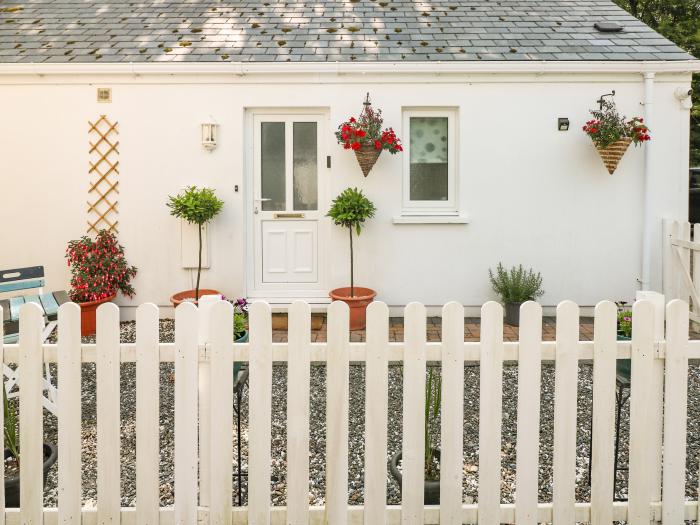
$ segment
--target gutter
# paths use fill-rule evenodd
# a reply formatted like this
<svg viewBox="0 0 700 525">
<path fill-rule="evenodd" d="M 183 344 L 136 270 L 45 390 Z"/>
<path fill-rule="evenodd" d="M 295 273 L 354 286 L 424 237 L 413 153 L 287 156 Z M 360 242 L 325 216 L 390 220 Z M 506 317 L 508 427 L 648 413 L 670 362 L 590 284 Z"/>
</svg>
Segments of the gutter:
<svg viewBox="0 0 700 525">
<path fill-rule="evenodd" d="M 240 76 L 250 74 L 327 74 L 331 75 L 352 74 L 500 74 L 591 73 L 700 73 L 700 60 L 659 61 L 504 61 L 394 62 L 358 63 L 354 62 L 264 63 L 239 62 L 207 63 L 160 62 L 144 63 L 95 63 L 85 64 L 63 63 L 0 63 L 0 75 L 142 75 L 200 75 L 207 74 Z"/>
<path fill-rule="evenodd" d="M 653 216 L 652 207 L 652 192 L 651 181 L 653 174 L 652 169 L 653 153 L 654 149 L 653 140 L 646 142 L 644 150 L 644 193 L 643 216 L 642 262 L 641 271 L 641 280 L 640 284 L 643 291 L 649 291 L 651 286 L 650 271 L 651 265 L 652 243 Z M 650 129 L 654 129 L 653 124 L 654 82 L 655 76 L 655 72 L 645 72 L 643 76 L 644 80 L 644 104 L 645 123 Z"/>
</svg>

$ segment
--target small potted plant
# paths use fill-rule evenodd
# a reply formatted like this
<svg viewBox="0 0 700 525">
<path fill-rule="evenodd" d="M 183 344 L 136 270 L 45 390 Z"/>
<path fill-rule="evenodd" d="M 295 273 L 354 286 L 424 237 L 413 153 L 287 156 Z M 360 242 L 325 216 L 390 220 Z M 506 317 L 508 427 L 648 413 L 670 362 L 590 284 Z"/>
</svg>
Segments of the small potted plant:
<svg viewBox="0 0 700 525">
<path fill-rule="evenodd" d="M 383 121 L 381 110 L 374 110 L 371 105 L 368 92 L 364 105 L 364 109 L 358 118 L 352 117 L 340 125 L 336 133 L 336 137 L 339 144 L 343 145 L 344 149 L 354 151 L 357 160 L 365 177 L 367 176 L 378 159 L 384 149 L 393 155 L 404 150 L 399 139 L 392 128 L 382 129 Z"/>
<path fill-rule="evenodd" d="M 499 262 L 495 273 L 489 268 L 489 278 L 493 289 L 501 298 L 501 300 L 505 306 L 505 317 L 506 323 L 515 326 L 519 326 L 519 317 L 521 304 L 529 300 L 534 300 L 543 295 L 544 291 L 542 288 L 542 278 L 540 273 L 536 273 L 531 269 L 525 270 L 521 264 L 506 271 L 503 265 Z"/>
<path fill-rule="evenodd" d="M 3 385 L 4 437 L 5 447 L 4 451 L 5 469 L 4 486 L 5 494 L 5 506 L 12 508 L 20 507 L 20 458 L 18 428 L 18 420 L 15 406 L 9 402 L 6 391 Z M 45 488 L 49 470 L 57 460 L 57 449 L 53 443 L 43 443 L 43 483 Z"/>
<path fill-rule="evenodd" d="M 614 101 L 603 98 L 599 99 L 600 109 L 591 111 L 594 119 L 587 121 L 582 130 L 591 138 L 608 171 L 612 175 L 631 143 L 639 145 L 651 139 L 648 128 L 644 123 L 644 119 L 640 117 L 635 117 L 630 120 L 618 114 Z"/>
<path fill-rule="evenodd" d="M 66 256 L 72 276 L 70 283 L 71 289 L 69 294 L 72 301 L 78 303 L 81 309 L 81 332 L 83 336 L 94 334 L 96 329 L 96 310 L 98 306 L 106 302 L 113 300 L 118 292 L 128 297 L 132 297 L 135 293 L 131 283 L 137 272 L 137 267 L 128 265 L 124 253 L 124 249 L 118 241 L 115 234 L 107 230 L 100 230 L 94 240 L 87 236 L 69 242 L 66 252 Z"/>
<path fill-rule="evenodd" d="M 214 190 L 207 188 L 199 188 L 191 185 L 178 195 L 170 196 L 167 205 L 170 209 L 171 215 L 198 226 L 198 258 L 197 277 L 195 289 L 178 292 L 171 297 L 171 303 L 176 307 L 184 301 L 198 303 L 200 295 L 211 295 L 220 293 L 214 289 L 200 289 L 200 284 L 202 265 L 202 252 L 203 242 L 202 238 L 203 226 L 211 221 L 221 210 L 224 203 L 215 195 Z"/>
<path fill-rule="evenodd" d="M 350 287 L 337 288 L 330 292 L 330 296 L 333 301 L 340 300 L 348 304 L 350 311 L 350 330 L 364 329 L 366 322 L 366 308 L 373 300 L 376 295 L 375 291 L 369 288 L 354 286 L 354 277 L 353 229 L 359 237 L 366 220 L 374 216 L 376 209 L 373 203 L 357 188 L 346 188 L 333 202 L 327 216 L 331 217 L 336 225 L 347 228 L 349 232 L 350 252 Z"/>
<path fill-rule="evenodd" d="M 441 403 L 441 373 L 438 367 L 428 364 L 427 377 L 425 388 L 425 416 L 424 439 L 425 444 L 424 455 L 425 474 L 424 489 L 424 505 L 438 505 L 440 501 L 440 453 L 437 442 L 437 424 Z M 390 461 L 390 472 L 401 490 L 402 482 L 402 476 L 399 466 L 403 453 L 399 451 L 393 455 Z"/>
<path fill-rule="evenodd" d="M 248 301 L 244 298 L 239 298 L 231 302 L 234 307 L 234 314 L 233 318 L 234 326 L 234 342 L 242 343 L 247 342 L 249 337 L 248 328 Z"/>
<path fill-rule="evenodd" d="M 632 312 L 628 307 L 626 301 L 617 301 L 616 304 L 618 309 L 617 318 L 617 341 L 631 341 L 632 335 Z M 629 382 L 631 375 L 631 359 L 618 359 L 616 362 L 616 373 L 619 379 Z"/>
</svg>

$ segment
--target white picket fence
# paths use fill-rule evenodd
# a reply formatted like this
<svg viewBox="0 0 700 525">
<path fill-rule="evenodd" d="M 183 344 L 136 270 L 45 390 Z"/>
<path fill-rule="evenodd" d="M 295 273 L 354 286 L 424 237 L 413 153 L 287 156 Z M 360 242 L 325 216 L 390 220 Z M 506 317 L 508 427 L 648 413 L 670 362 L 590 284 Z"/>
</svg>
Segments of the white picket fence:
<svg viewBox="0 0 700 525">
<path fill-rule="evenodd" d="M 616 341 L 616 306 L 604 301 L 595 308 L 595 341 L 579 342 L 579 307 L 568 300 L 557 307 L 556 342 L 542 342 L 542 309 L 537 303 L 526 303 L 521 310 L 520 342 L 503 342 L 502 306 L 491 301 L 481 308 L 481 342 L 464 342 L 464 307 L 451 302 L 442 309 L 442 343 L 426 342 L 426 307 L 414 302 L 405 309 L 405 342 L 388 342 L 388 306 L 373 302 L 368 311 L 367 343 L 349 343 L 347 305 L 334 302 L 328 309 L 328 343 L 310 343 L 310 306 L 298 301 L 289 308 L 289 343 L 272 343 L 271 310 L 265 302 L 251 305 L 249 344 L 232 344 L 232 305 L 221 300 L 200 311 L 186 303 L 176 310 L 175 344 L 158 343 L 158 309 L 150 303 L 137 308 L 136 344 L 120 344 L 117 306 L 108 303 L 98 310 L 97 344 L 80 344 L 78 306 L 69 303 L 60 307 L 58 345 L 41 345 L 42 312 L 34 303 L 22 306 L 19 344 L 0 347 L 0 358 L 20 366 L 21 508 L 0 511 L 0 522 L 11 524 L 270 524 L 419 524 L 504 523 L 533 524 L 540 522 L 609 524 L 615 519 L 638 525 L 660 520 L 670 525 L 697 518 L 699 504 L 685 500 L 688 358 L 700 359 L 700 342 L 688 342 L 688 305 L 678 300 L 667 305 L 665 340 L 654 340 L 654 308 L 644 300 L 633 305 L 633 342 Z M 441 454 L 441 506 L 423 506 L 423 443 L 425 370 L 427 361 L 442 361 Z M 309 507 L 309 424 L 309 394 L 310 362 L 324 362 L 327 368 L 326 507 Z M 248 507 L 232 507 L 232 384 L 233 361 L 250 361 Z M 348 506 L 349 367 L 350 361 L 366 363 L 365 506 Z M 287 429 L 287 507 L 270 506 L 272 364 L 277 361 L 288 362 Z M 42 361 L 58 363 L 58 508 L 42 509 Z M 136 508 L 120 508 L 120 362 L 136 362 Z M 97 363 L 97 508 L 81 508 L 81 363 Z M 159 507 L 159 362 L 175 362 L 175 507 Z M 613 452 L 616 358 L 632 358 L 629 460 L 629 502 L 613 502 Z M 464 366 L 467 362 L 480 364 L 479 488 L 477 504 L 462 504 Z M 593 360 L 593 453 L 591 503 L 575 501 L 578 361 Z M 403 362 L 403 494 L 400 506 L 386 506 L 387 454 L 388 362 Z M 516 504 L 501 504 L 501 427 L 502 373 L 504 361 L 518 362 Z M 555 361 L 554 490 L 552 503 L 538 502 L 538 478 L 541 363 Z M 202 421 L 201 456 L 198 452 L 198 412 Z"/>
</svg>

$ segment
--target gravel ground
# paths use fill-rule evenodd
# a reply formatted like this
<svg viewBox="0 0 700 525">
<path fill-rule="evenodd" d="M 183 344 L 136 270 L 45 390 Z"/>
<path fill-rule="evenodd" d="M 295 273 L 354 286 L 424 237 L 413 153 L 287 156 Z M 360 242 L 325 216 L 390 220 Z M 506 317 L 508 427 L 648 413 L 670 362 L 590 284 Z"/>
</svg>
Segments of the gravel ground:
<svg viewBox="0 0 700 525">
<path fill-rule="evenodd" d="M 121 501 L 123 506 L 134 506 L 135 499 L 135 364 L 121 364 Z M 311 376 L 310 504 L 322 504 L 325 487 L 325 367 L 312 365 Z M 350 371 L 350 386 L 349 502 L 354 505 L 363 503 L 364 421 L 364 366 L 352 365 Z M 271 493 L 273 505 L 284 505 L 286 496 L 286 364 L 276 364 L 273 369 L 272 474 Z M 160 482 L 161 506 L 173 505 L 174 397 L 173 364 L 161 364 L 160 383 Z M 464 470 L 463 493 L 465 502 L 473 502 L 477 499 L 479 367 L 465 365 L 464 422 Z M 94 364 L 84 364 L 82 374 L 83 443 L 82 474 L 84 504 L 91 507 L 96 501 L 96 392 Z M 515 468 L 515 451 L 517 420 L 517 366 L 505 365 L 503 376 L 502 485 L 502 502 L 514 502 Z M 552 501 L 553 416 L 554 404 L 554 366 L 544 364 L 542 370 L 539 489 L 541 502 Z M 577 456 L 577 501 L 589 501 L 588 470 L 592 389 L 592 366 L 581 363 L 579 370 Z M 698 455 L 700 451 L 700 366 L 691 364 L 689 385 L 688 452 L 687 496 L 697 497 L 698 475 Z M 389 457 L 401 449 L 402 367 L 389 366 Z M 620 466 L 627 467 L 628 417 L 627 404 L 622 412 Z M 57 497 L 57 467 L 50 470 L 45 495 L 45 506 L 55 506 Z M 248 409 L 246 388 L 242 402 L 243 473 L 247 463 L 247 429 Z M 46 440 L 56 442 L 56 419 L 46 412 L 44 421 Z M 172 320 L 161 320 L 161 341 L 173 342 L 174 327 Z M 400 493 L 396 484 L 388 479 L 388 504 L 400 504 Z M 627 489 L 627 471 L 618 472 L 617 497 L 625 497 Z M 122 342 L 134 341 L 134 322 L 122 323 Z M 237 486 L 237 468 L 234 449 L 234 493 Z M 244 476 L 242 487 L 243 505 L 246 501 Z M 435 421 L 435 433 L 439 434 L 439 421 Z M 235 427 L 231 437 L 235 444 Z"/>
</svg>

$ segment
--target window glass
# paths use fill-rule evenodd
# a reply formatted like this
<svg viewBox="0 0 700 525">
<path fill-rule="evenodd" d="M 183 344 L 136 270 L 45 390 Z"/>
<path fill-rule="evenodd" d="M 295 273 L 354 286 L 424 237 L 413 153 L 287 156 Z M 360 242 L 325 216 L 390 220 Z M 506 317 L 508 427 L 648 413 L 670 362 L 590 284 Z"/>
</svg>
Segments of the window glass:
<svg viewBox="0 0 700 525">
<path fill-rule="evenodd" d="M 448 117 L 410 117 L 410 183 L 409 200 L 414 201 L 447 201 L 449 197 L 448 192 L 449 177 L 448 166 Z"/>
<path fill-rule="evenodd" d="M 261 127 L 261 198 L 270 200 L 262 200 L 262 211 L 284 211 L 286 206 L 285 177 L 285 122 L 262 122 Z"/>
<path fill-rule="evenodd" d="M 317 122 L 293 122 L 293 194 L 294 210 L 317 210 L 317 186 L 318 182 L 317 157 Z"/>
</svg>

